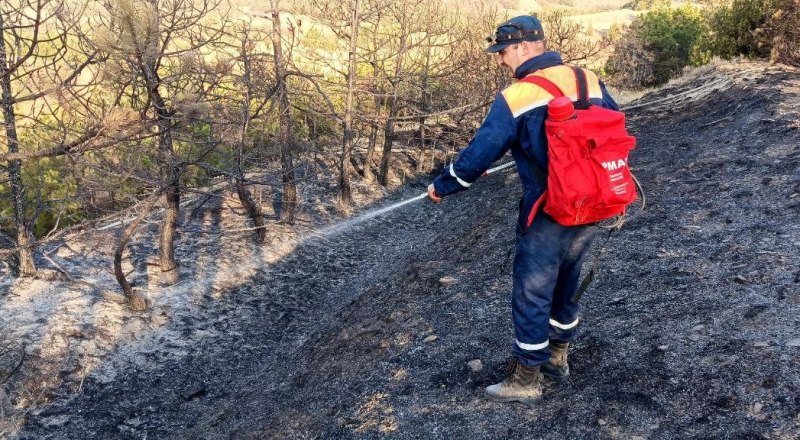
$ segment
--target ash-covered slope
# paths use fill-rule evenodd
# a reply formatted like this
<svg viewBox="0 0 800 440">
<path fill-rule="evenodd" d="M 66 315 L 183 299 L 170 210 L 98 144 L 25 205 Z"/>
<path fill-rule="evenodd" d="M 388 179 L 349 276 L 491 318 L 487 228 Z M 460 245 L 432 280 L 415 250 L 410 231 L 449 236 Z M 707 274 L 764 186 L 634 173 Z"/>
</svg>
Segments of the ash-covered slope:
<svg viewBox="0 0 800 440">
<path fill-rule="evenodd" d="M 519 186 L 513 172 L 487 178 L 438 206 L 426 202 L 404 207 L 324 241 L 308 241 L 287 258 L 260 272 L 255 281 L 233 292 L 193 322 L 174 322 L 172 327 L 192 335 L 214 327 L 213 337 L 201 338 L 180 357 L 153 350 L 143 360 L 120 354 L 106 361 L 118 371 L 112 380 L 87 379 L 77 396 L 60 400 L 31 418 L 18 438 L 205 438 L 647 438 L 800 438 L 800 110 L 800 72 L 779 66 L 747 65 L 706 69 L 630 106 L 629 118 L 640 143 L 631 160 L 648 196 L 648 208 L 612 238 L 602 254 L 600 273 L 585 298 L 580 336 L 570 356 L 574 375 L 566 384 L 550 385 L 536 406 L 491 403 L 482 398 L 483 388 L 501 378 L 512 340 L 509 303 L 511 255 Z M 396 194 L 397 200 L 422 192 L 425 181 Z M 467 367 L 480 359 L 483 369 Z"/>
</svg>

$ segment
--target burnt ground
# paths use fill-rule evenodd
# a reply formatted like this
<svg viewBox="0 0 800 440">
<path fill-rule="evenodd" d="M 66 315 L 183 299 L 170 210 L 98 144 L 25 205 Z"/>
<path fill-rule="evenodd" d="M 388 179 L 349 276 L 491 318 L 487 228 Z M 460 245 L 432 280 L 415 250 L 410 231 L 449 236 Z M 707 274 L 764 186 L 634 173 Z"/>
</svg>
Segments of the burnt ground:
<svg viewBox="0 0 800 440">
<path fill-rule="evenodd" d="M 109 355 L 97 371 L 114 370 L 116 375 L 89 374 L 80 389 L 30 413 L 17 439 L 124 439 L 505 438 L 800 439 L 800 220 L 800 72 L 786 67 L 755 65 L 709 67 L 642 99 L 629 107 L 629 120 L 639 142 L 631 160 L 648 196 L 646 209 L 615 234 L 602 253 L 600 272 L 584 298 L 580 335 L 569 355 L 574 375 L 565 384 L 548 384 L 543 398 L 534 406 L 490 403 L 482 397 L 483 388 L 501 378 L 513 339 L 510 318 L 510 269 L 519 186 L 513 171 L 491 176 L 438 206 L 425 201 L 406 206 L 330 237 L 305 240 L 290 255 L 260 270 L 252 281 L 204 304 L 194 318 L 167 324 L 193 342 L 177 355 L 164 343 Z M 427 177 L 407 185 L 381 204 L 420 194 L 431 179 Z M 484 368 L 474 372 L 466 363 L 480 359 Z"/>
</svg>

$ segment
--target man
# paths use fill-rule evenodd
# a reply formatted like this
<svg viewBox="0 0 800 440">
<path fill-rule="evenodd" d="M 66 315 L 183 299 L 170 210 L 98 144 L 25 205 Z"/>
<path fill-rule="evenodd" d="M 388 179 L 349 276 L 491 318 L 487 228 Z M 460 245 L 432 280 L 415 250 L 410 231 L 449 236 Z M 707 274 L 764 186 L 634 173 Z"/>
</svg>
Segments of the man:
<svg viewBox="0 0 800 440">
<path fill-rule="evenodd" d="M 566 379 L 570 373 L 567 358 L 568 345 L 575 338 L 578 321 L 578 305 L 571 301 L 578 284 L 581 267 L 597 228 L 593 225 L 561 226 L 540 210 L 538 202 L 545 190 L 548 158 L 544 124 L 547 114 L 547 104 L 554 96 L 537 85 L 519 81 L 500 91 L 472 141 L 428 188 L 428 194 L 433 201 L 440 202 L 444 196 L 466 189 L 496 160 L 511 150 L 523 188 L 523 196 L 520 206 L 513 274 L 512 313 L 516 339 L 513 348 L 514 361 L 509 376 L 503 382 L 487 387 L 485 393 L 491 400 L 531 402 L 542 395 L 542 374 L 556 380 Z M 518 16 L 500 25 L 493 36 L 486 39 L 493 44 L 485 50 L 489 53 L 497 53 L 497 64 L 508 69 L 517 80 L 529 75 L 542 76 L 556 84 L 565 95 L 577 101 L 578 90 L 574 71 L 563 63 L 559 53 L 546 50 L 542 25 L 536 17 Z M 617 110 L 617 105 L 594 73 L 586 71 L 590 103 Z"/>
</svg>

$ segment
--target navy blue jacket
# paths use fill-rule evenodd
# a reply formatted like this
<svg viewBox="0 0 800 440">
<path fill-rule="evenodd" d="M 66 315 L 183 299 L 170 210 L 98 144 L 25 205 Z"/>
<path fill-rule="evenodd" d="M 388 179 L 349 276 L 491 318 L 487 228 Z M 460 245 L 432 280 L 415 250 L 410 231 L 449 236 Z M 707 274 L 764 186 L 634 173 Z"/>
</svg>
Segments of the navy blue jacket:
<svg viewBox="0 0 800 440">
<path fill-rule="evenodd" d="M 460 152 L 453 163 L 446 166 L 443 172 L 433 183 L 437 195 L 444 196 L 466 189 L 473 183 L 497 160 L 510 150 L 515 161 L 524 192 L 520 208 L 519 224 L 524 228 L 533 205 L 545 190 L 536 175 L 546 177 L 548 158 L 544 124 L 547 114 L 547 103 L 554 97 L 539 86 L 525 82 L 516 82 L 498 93 L 483 123 L 467 147 Z M 517 79 L 530 75 L 543 76 L 556 84 L 565 95 L 577 101 L 577 85 L 573 69 L 564 65 L 559 52 L 546 52 L 528 60 L 518 67 L 515 73 Z M 589 71 L 585 71 L 589 88 L 589 97 L 593 104 L 617 110 L 618 106 L 596 75 Z"/>
</svg>

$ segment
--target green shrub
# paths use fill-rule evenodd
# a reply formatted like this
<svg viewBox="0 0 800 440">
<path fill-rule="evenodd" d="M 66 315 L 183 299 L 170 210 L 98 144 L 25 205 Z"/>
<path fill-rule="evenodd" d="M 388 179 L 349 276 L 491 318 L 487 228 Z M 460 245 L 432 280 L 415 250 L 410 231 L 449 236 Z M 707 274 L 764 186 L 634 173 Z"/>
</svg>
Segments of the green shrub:
<svg viewBox="0 0 800 440">
<path fill-rule="evenodd" d="M 710 41 L 710 47 L 713 54 L 728 59 L 740 55 L 753 58 L 767 57 L 772 47 L 763 31 L 764 26 L 771 14 L 775 9 L 776 0 L 734 0 L 729 4 L 721 5 L 713 14 L 710 19 L 709 24 L 712 30 Z"/>
<path fill-rule="evenodd" d="M 27 189 L 25 193 L 27 211 L 25 215 L 32 220 L 32 232 L 37 239 L 44 236 L 56 227 L 63 228 L 79 222 L 84 216 L 79 205 L 75 199 L 76 188 L 68 162 L 64 157 L 59 158 L 43 158 L 26 164 L 22 169 L 23 187 Z"/>
<path fill-rule="evenodd" d="M 664 8 L 649 12 L 637 18 L 616 43 L 614 52 L 606 64 L 606 71 L 611 77 L 610 83 L 628 87 L 640 87 L 662 84 L 679 74 L 684 67 L 691 65 L 697 66 L 708 62 L 710 55 L 707 48 L 708 40 L 708 26 L 700 10 L 689 5 L 676 9 Z"/>
</svg>

